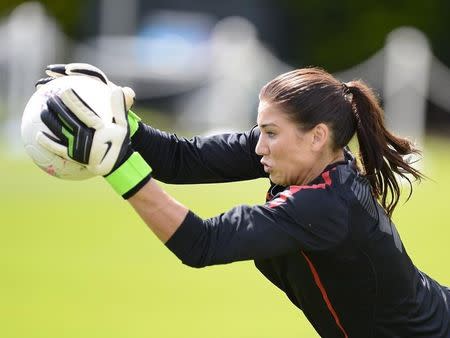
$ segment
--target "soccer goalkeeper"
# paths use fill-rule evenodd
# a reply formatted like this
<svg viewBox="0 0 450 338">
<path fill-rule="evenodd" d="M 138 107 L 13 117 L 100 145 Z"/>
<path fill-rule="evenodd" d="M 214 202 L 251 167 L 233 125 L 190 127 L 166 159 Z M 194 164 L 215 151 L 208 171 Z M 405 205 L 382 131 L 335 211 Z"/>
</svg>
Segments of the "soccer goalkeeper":
<svg viewBox="0 0 450 338">
<path fill-rule="evenodd" d="M 125 198 L 166 246 L 186 264 L 196 267 L 253 259 L 257 269 L 288 296 L 291 301 L 302 310 L 321 337 L 450 337 L 450 290 L 416 268 L 408 255 L 391 218 L 400 196 L 397 175 L 407 180 L 422 178 L 422 174 L 404 160 L 404 156 L 417 152 L 409 141 L 394 135 L 385 128 L 382 110 L 372 91 L 361 80 L 342 83 L 323 70 L 316 68 L 299 69 L 281 75 L 266 84 L 260 91 L 257 125 L 247 132 L 186 139 L 157 130 L 140 122 L 136 115 L 128 111 L 133 99 L 133 91 L 114 86 L 98 68 L 84 64 L 52 65 L 46 70 L 51 77 L 39 82 L 43 83 L 55 77 L 77 73 L 95 77 L 111 86 L 113 121 L 104 122 L 70 89 L 49 98 L 47 108 L 42 110 L 42 118 L 55 135 L 61 135 L 62 122 L 70 120 L 74 125 L 72 138 L 89 145 L 77 159 L 88 159 L 84 163 L 94 174 L 103 175 L 116 192 Z M 270 185 L 265 205 L 239 206 L 210 219 L 202 219 L 163 191 L 155 180 L 176 184 L 226 182 L 268 177 Z M 40 133 L 37 140 L 49 150 L 69 159 L 66 140 Z M 360 147 L 360 164 L 346 146 L 355 133 Z M 105 156 L 105 143 L 110 145 Z"/>
</svg>

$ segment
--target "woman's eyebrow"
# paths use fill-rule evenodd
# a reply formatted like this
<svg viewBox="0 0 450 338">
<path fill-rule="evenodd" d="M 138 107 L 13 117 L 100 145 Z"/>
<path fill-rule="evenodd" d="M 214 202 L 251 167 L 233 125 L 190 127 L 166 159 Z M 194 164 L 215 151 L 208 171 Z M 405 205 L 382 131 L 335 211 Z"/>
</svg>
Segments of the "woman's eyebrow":
<svg viewBox="0 0 450 338">
<path fill-rule="evenodd" d="M 265 123 L 260 125 L 259 124 L 259 128 L 264 129 L 268 127 L 279 127 L 274 123 Z"/>
</svg>

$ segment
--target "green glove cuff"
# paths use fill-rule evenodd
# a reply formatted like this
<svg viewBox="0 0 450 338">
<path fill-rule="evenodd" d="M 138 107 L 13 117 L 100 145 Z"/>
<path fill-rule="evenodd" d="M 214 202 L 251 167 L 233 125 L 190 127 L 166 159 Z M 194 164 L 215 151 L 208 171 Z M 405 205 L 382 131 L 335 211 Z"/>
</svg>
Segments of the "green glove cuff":
<svg viewBox="0 0 450 338">
<path fill-rule="evenodd" d="M 138 152 L 134 152 L 123 164 L 114 171 L 104 178 L 108 181 L 108 182 L 119 195 L 124 196 L 143 181 L 149 177 L 152 170 L 151 168 Z"/>
<path fill-rule="evenodd" d="M 132 137 L 135 133 L 137 130 L 139 126 L 139 121 L 141 121 L 141 118 L 133 112 L 134 111 L 129 110 L 127 115 L 130 131 L 130 137 Z"/>
</svg>

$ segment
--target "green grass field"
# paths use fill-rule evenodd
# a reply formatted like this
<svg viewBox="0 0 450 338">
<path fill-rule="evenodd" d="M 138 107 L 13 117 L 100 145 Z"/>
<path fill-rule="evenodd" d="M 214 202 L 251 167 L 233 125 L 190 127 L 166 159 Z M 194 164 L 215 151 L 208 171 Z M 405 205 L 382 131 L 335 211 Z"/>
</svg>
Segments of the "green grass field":
<svg viewBox="0 0 450 338">
<path fill-rule="evenodd" d="M 120 199 L 102 179 L 97 178 L 77 183 L 57 180 L 43 173 L 26 158 L 11 158 L 3 153 L 0 157 L 1 188 L 0 267 L 0 337 L 9 338 L 120 338 L 169 337 L 192 338 L 272 338 L 317 337 L 316 333 L 298 310 L 248 262 L 198 269 L 186 267 L 156 239 L 127 203 Z M 428 139 L 423 164 L 425 173 L 431 178 L 418 186 L 412 199 L 405 205 L 400 205 L 395 215 L 395 220 L 406 247 L 417 266 L 444 284 L 450 285 L 450 221 L 448 215 L 450 208 L 450 140 Z M 263 202 L 267 181 L 260 180 L 235 184 L 184 186 L 163 186 L 175 197 L 202 216 L 212 216 L 237 204 L 255 204 Z"/>
</svg>

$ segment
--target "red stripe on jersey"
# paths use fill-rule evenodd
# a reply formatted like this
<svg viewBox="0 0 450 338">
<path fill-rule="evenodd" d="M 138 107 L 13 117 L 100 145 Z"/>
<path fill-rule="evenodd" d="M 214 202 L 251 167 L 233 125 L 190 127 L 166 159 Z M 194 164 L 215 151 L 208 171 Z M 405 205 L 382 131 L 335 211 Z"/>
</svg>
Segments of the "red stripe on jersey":
<svg viewBox="0 0 450 338">
<path fill-rule="evenodd" d="M 311 185 L 296 186 L 296 185 L 291 186 L 280 194 L 278 197 L 273 200 L 269 202 L 269 208 L 273 208 L 280 205 L 286 201 L 288 197 L 290 197 L 294 194 L 301 190 L 310 189 L 325 189 L 327 185 L 329 187 L 332 183 L 330 175 L 330 171 L 326 171 L 321 175 L 324 181 L 324 183 L 317 184 Z"/>
<path fill-rule="evenodd" d="M 280 194 L 277 198 L 269 202 L 269 207 L 273 208 L 274 207 L 279 205 L 286 201 L 288 197 L 291 197 L 293 193 L 292 193 L 290 189 L 282 192 Z"/>
<path fill-rule="evenodd" d="M 322 283 L 318 273 L 315 267 L 312 262 L 306 254 L 302 251 L 301 252 L 302 254 L 306 260 L 309 266 L 313 276 L 315 282 L 320 291 L 328 309 L 330 312 L 336 323 L 336 324 L 342 333 L 345 338 L 349 338 L 346 332 L 341 323 L 339 318 L 330 301 L 326 291 Z"/>
</svg>

